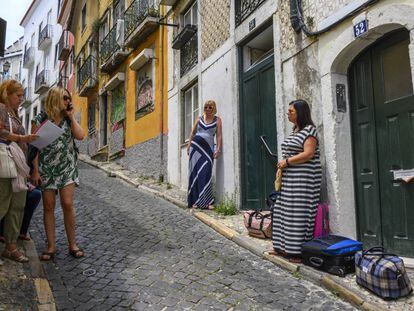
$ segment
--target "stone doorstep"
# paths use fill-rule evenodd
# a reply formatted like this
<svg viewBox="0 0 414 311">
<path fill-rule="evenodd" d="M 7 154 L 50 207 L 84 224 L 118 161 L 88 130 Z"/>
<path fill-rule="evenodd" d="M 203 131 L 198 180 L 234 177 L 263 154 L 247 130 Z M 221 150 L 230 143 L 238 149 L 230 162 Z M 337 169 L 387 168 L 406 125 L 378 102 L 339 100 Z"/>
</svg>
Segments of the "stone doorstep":
<svg viewBox="0 0 414 311">
<path fill-rule="evenodd" d="M 249 236 L 244 228 L 242 217 L 226 216 L 221 216 L 211 211 L 190 211 L 192 215 L 228 239 L 251 252 L 257 256 L 269 261 L 291 273 L 296 277 L 303 278 L 329 290 L 351 304 L 362 310 L 370 311 L 397 310 L 414 310 L 414 295 L 394 301 L 385 301 L 366 290 L 360 287 L 356 284 L 354 275 L 349 275 L 345 278 L 341 278 L 306 266 L 302 264 L 294 264 L 281 257 L 269 255 L 266 251 L 272 245 L 270 240 L 265 240 L 254 238 Z M 106 162 L 105 164 L 91 160 L 87 155 L 80 155 L 80 160 L 95 167 L 105 171 L 110 175 L 119 178 L 132 185 L 162 198 L 182 208 L 188 208 L 184 201 L 170 195 L 161 187 L 153 187 L 156 183 L 150 180 L 146 180 L 138 182 L 129 176 L 133 175 L 121 173 L 126 169 L 120 169 L 119 166 L 112 168 L 111 163 Z M 407 266 L 409 271 L 410 279 L 413 279 L 414 273 L 411 269 L 412 262 Z M 174 192 L 183 192 L 178 189 L 174 189 Z"/>
</svg>

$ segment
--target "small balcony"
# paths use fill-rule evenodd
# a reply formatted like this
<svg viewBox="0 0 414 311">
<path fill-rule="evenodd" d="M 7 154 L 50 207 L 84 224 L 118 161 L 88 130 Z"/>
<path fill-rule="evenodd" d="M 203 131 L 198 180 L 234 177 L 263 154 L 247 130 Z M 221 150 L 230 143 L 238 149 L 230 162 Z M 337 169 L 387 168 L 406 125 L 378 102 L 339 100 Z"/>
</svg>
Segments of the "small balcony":
<svg viewBox="0 0 414 311">
<path fill-rule="evenodd" d="M 100 55 L 101 71 L 104 72 L 109 73 L 119 66 L 127 57 L 130 53 L 124 49 L 124 44 L 123 40 L 124 36 L 124 24 L 123 22 L 119 24 L 119 28 L 116 23 L 113 27 L 101 42 L 100 47 Z"/>
<path fill-rule="evenodd" d="M 49 81 L 49 71 L 47 70 L 43 70 L 36 76 L 35 83 L 35 93 L 38 94 L 42 94 L 49 90 L 49 86 L 50 88 Z"/>
<path fill-rule="evenodd" d="M 40 50 L 44 50 L 48 48 L 52 41 L 52 25 L 47 24 L 44 28 L 43 28 L 39 34 L 38 45 L 38 49 Z"/>
<path fill-rule="evenodd" d="M 64 72 L 60 72 L 59 75 L 59 77 L 57 85 L 62 87 L 66 89 L 67 89 L 68 82 L 69 78 Z"/>
<path fill-rule="evenodd" d="M 238 26 L 253 12 L 263 3 L 267 0 L 236 0 L 235 3 L 235 21 L 236 27 Z"/>
<path fill-rule="evenodd" d="M 124 14 L 125 22 L 125 45 L 131 48 L 135 48 L 158 27 L 159 13 L 158 6 L 155 1 L 151 0 L 134 0 L 129 7 L 125 10 Z"/>
<path fill-rule="evenodd" d="M 97 63 L 94 57 L 91 55 L 87 57 L 87 58 L 83 64 L 79 69 L 77 73 L 77 83 L 79 96 L 86 97 L 89 93 L 97 84 Z"/>
<path fill-rule="evenodd" d="M 198 61 L 198 35 L 196 32 L 187 42 L 183 44 L 180 50 L 180 74 L 181 78 L 183 76 L 194 67 L 197 65 Z"/>
<path fill-rule="evenodd" d="M 25 51 L 23 61 L 23 68 L 30 69 L 30 68 L 34 63 L 35 50 L 32 46 Z"/>
<path fill-rule="evenodd" d="M 58 47 L 58 56 L 57 56 L 60 61 L 66 61 L 68 57 L 70 54 L 69 35 L 69 32 L 66 30 L 64 30 L 59 40 Z"/>
<path fill-rule="evenodd" d="M 33 87 L 25 87 L 24 90 L 24 97 L 25 97 L 24 101 L 22 105 L 25 107 L 31 104 L 32 88 Z"/>
</svg>

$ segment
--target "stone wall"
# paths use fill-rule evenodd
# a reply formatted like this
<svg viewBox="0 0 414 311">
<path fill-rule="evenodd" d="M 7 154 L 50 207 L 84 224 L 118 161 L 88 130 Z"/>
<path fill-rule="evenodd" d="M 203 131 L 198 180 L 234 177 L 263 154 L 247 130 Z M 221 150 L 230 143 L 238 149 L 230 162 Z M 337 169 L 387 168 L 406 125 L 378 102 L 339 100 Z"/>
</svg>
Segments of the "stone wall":
<svg viewBox="0 0 414 311">
<path fill-rule="evenodd" d="M 206 59 L 230 37 L 230 0 L 217 0 L 213 1 L 209 0 L 204 0 L 200 2 L 201 34 L 201 54 L 202 60 Z"/>
<path fill-rule="evenodd" d="M 160 149 L 161 139 L 161 134 L 158 137 L 135 145 L 125 150 L 125 156 L 115 160 L 115 162 L 123 166 L 132 171 L 136 172 L 140 175 L 158 179 L 160 175 L 164 175 L 164 180 L 167 180 L 167 151 L 168 137 L 163 134 L 163 159 L 161 159 Z"/>
</svg>

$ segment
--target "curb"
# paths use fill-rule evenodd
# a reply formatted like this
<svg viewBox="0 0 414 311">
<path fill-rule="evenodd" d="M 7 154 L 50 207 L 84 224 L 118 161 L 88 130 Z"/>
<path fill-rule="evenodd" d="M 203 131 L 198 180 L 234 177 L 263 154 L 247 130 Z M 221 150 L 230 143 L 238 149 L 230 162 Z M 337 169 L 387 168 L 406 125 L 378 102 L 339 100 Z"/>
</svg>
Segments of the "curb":
<svg viewBox="0 0 414 311">
<path fill-rule="evenodd" d="M 28 256 L 29 260 L 28 264 L 30 268 L 30 277 L 33 279 L 38 303 L 37 307 L 39 311 L 56 311 L 56 307 L 54 297 L 48 280 L 44 272 L 43 267 L 41 263 L 33 240 L 25 241 L 23 245 L 27 256 Z"/>
<path fill-rule="evenodd" d="M 318 272 L 318 271 L 302 265 L 300 266 L 292 263 L 280 257 L 270 255 L 262 248 L 254 244 L 247 238 L 201 211 L 190 212 L 193 216 L 228 239 L 251 252 L 255 255 L 263 259 L 271 262 L 277 266 L 291 273 L 303 278 L 336 294 L 343 299 L 361 310 L 368 311 L 385 311 L 386 309 L 368 302 L 355 291 L 347 287 L 347 285 L 341 283 L 331 277 Z M 181 208 L 187 209 L 187 205 L 183 202 L 159 191 L 151 188 L 144 184 L 133 181 L 127 176 L 121 173 L 112 171 L 111 169 L 103 167 L 94 161 L 89 159 L 82 155 L 79 159 L 84 162 L 104 171 L 110 176 L 119 178 L 133 186 L 143 190 L 168 201 Z"/>
</svg>

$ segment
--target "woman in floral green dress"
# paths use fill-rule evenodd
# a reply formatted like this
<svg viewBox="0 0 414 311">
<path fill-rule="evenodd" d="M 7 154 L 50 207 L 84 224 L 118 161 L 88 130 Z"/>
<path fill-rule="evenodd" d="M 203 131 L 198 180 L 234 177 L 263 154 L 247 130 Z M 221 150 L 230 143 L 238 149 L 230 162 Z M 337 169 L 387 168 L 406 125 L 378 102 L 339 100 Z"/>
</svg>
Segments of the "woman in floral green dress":
<svg viewBox="0 0 414 311">
<path fill-rule="evenodd" d="M 41 254 L 41 259 L 46 261 L 53 259 L 56 252 L 55 231 L 55 217 L 54 212 L 56 200 L 56 195 L 59 191 L 60 200 L 63 211 L 65 227 L 69 246 L 69 253 L 76 258 L 84 257 L 84 252 L 76 245 L 75 224 L 75 213 L 73 203 L 74 189 L 79 183 L 77 164 L 77 151 L 75 145 L 74 139 L 82 140 L 84 137 L 84 131 L 74 117 L 74 111 L 71 101 L 71 96 L 66 90 L 60 87 L 54 87 L 49 90 L 45 105 L 46 117 L 51 121 L 63 129 L 64 133 L 55 141 L 40 151 L 38 157 L 34 162 L 33 179 L 34 185 L 40 185 L 42 192 L 44 211 L 44 223 L 48 245 L 47 250 Z M 44 112 L 35 117 L 32 123 L 32 131 L 36 131 L 45 117 Z"/>
</svg>

